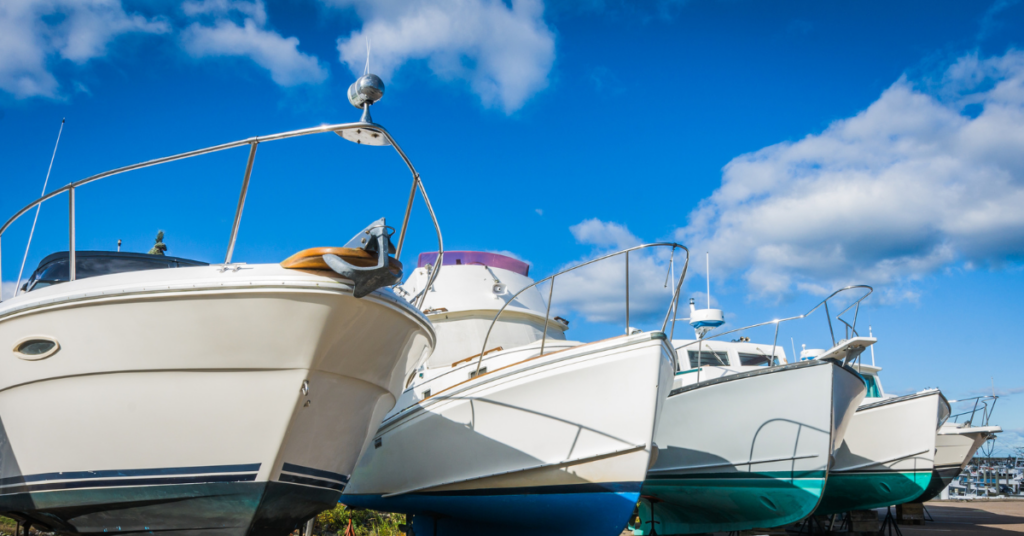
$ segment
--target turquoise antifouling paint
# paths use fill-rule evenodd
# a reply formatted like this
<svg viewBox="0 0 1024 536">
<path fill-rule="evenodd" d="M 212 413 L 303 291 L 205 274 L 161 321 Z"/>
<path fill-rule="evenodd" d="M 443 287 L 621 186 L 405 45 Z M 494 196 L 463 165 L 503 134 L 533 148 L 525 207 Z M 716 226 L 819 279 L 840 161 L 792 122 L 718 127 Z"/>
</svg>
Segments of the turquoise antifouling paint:
<svg viewBox="0 0 1024 536">
<path fill-rule="evenodd" d="M 724 532 L 785 525 L 802 519 L 813 511 L 823 492 L 825 484 L 825 471 L 816 471 L 803 478 L 793 478 L 792 473 L 764 474 L 734 473 L 708 474 L 685 478 L 667 478 L 646 480 L 642 487 L 638 520 L 631 525 L 634 535 L 652 534 L 652 527 L 660 534 Z"/>
<path fill-rule="evenodd" d="M 891 471 L 844 473 L 829 474 L 827 486 L 820 505 L 815 511 L 815 515 L 826 515 L 854 510 L 871 509 L 900 504 L 914 500 L 922 494 L 930 482 L 932 470 L 924 471 L 899 472 Z"/>
</svg>

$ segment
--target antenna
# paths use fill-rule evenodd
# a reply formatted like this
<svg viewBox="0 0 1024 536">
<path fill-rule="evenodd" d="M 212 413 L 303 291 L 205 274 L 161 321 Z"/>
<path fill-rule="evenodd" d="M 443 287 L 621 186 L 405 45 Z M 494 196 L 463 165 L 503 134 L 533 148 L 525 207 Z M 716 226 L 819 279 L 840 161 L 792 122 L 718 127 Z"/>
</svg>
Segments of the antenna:
<svg viewBox="0 0 1024 536">
<path fill-rule="evenodd" d="M 42 204 L 42 202 L 36 206 L 36 210 L 28 241 L 15 285 L 15 297 L 20 294 L 20 284 L 22 277 L 24 268 L 38 218 Z M 53 152 L 44 183 L 41 196 L 45 195 L 49 177 L 52 170 L 52 166 L 54 161 L 59 141 L 66 118 L 62 118 L 62 120 Z"/>
<path fill-rule="evenodd" d="M 873 368 L 875 365 L 875 360 L 874 345 L 872 344 L 870 348 L 871 352 L 871 364 Z M 872 329 L 872 328 L 869 324 L 869 337 L 873 338 Z"/>
<path fill-rule="evenodd" d="M 369 35 L 365 36 L 366 40 L 366 49 L 367 53 L 364 71 L 364 76 L 370 73 L 370 49 L 371 51 L 370 41 L 368 36 Z"/>
<path fill-rule="evenodd" d="M 711 307 L 710 298 L 710 277 L 709 258 L 709 254 L 710 253 L 706 252 L 706 271 L 707 287 L 707 291 L 708 309 L 712 308 Z"/>
<path fill-rule="evenodd" d="M 795 348 L 795 343 L 793 337 L 791 337 L 791 347 L 793 352 L 792 357 L 795 361 L 793 362 L 797 362 L 799 361 L 799 357 L 796 353 Z"/>
</svg>

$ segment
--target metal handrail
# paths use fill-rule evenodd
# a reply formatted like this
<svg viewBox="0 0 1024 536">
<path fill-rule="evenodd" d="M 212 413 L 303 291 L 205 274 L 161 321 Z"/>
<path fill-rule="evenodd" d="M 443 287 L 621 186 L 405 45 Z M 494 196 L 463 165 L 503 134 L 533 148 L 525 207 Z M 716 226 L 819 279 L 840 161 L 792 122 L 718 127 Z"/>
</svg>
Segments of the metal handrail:
<svg viewBox="0 0 1024 536">
<path fill-rule="evenodd" d="M 982 415 L 982 424 L 979 426 L 988 426 L 994 408 L 998 400 L 999 396 L 995 395 L 984 395 L 963 399 L 953 400 L 949 401 L 950 404 L 974 401 L 975 403 L 972 410 L 966 411 L 950 416 L 947 420 L 951 420 L 956 424 L 958 418 L 965 415 L 970 414 L 972 417 L 964 422 L 973 426 L 974 416 L 979 409 L 978 404 L 982 405 L 981 409 Z M 987 404 L 989 400 L 993 401 L 991 407 Z"/>
<path fill-rule="evenodd" d="M 75 211 L 74 190 L 84 185 L 107 177 L 135 170 L 248 145 L 250 149 L 241 192 L 234 219 L 224 265 L 230 265 L 247 192 L 256 150 L 257 144 L 308 135 L 333 132 L 339 134 L 346 130 L 363 129 L 375 131 L 383 135 L 401 157 L 413 176 L 413 182 L 396 250 L 396 261 L 401 254 L 408 222 L 417 189 L 420 191 L 435 228 L 438 240 L 439 262 L 443 257 L 443 240 L 438 222 L 420 176 L 407 156 L 387 130 L 377 123 L 361 122 L 327 125 L 250 138 L 151 160 L 102 172 L 68 184 L 37 199 L 19 211 L 0 227 L 0 239 L 10 225 L 34 207 L 64 192 L 69 193 L 69 232 L 70 280 L 75 281 Z M 437 274 L 436 269 L 428 283 L 432 283 Z"/>
<path fill-rule="evenodd" d="M 847 339 L 850 332 L 857 336 L 856 328 L 856 312 L 852 326 L 840 317 L 856 305 L 859 314 L 859 304 L 873 292 L 873 288 L 867 285 L 851 285 L 835 291 L 804 314 L 782 319 L 776 319 L 731 330 L 708 337 L 704 337 L 675 348 L 677 350 L 712 339 L 753 328 L 775 324 L 775 336 L 772 349 L 771 358 L 774 364 L 775 352 L 780 323 L 806 318 L 819 308 L 824 306 L 829 324 L 830 333 L 834 346 L 836 342 L 830 315 L 828 313 L 828 301 L 837 295 L 846 291 L 856 289 L 868 289 L 866 293 L 838 314 L 836 318 L 847 326 Z"/>
<path fill-rule="evenodd" d="M 659 242 L 657 243 L 644 244 L 619 251 L 575 265 L 525 287 L 508 299 L 499 310 L 489 327 L 485 336 L 475 375 L 479 375 L 483 356 L 486 349 L 489 336 L 494 326 L 509 304 L 513 303 L 520 294 L 547 281 L 551 281 L 539 356 L 544 354 L 544 349 L 546 341 L 547 329 L 549 322 L 554 283 L 556 277 L 594 263 L 620 255 L 625 255 L 626 269 L 626 334 L 629 335 L 629 277 L 628 273 L 629 252 L 647 248 L 660 247 L 671 247 L 674 261 L 674 252 L 676 248 L 682 249 L 686 254 L 686 258 L 682 272 L 674 287 L 672 298 L 660 331 L 665 331 L 671 316 L 673 321 L 671 330 L 674 335 L 675 316 L 681 285 L 685 277 L 688 266 L 689 256 L 688 248 L 680 244 L 672 242 Z"/>
</svg>

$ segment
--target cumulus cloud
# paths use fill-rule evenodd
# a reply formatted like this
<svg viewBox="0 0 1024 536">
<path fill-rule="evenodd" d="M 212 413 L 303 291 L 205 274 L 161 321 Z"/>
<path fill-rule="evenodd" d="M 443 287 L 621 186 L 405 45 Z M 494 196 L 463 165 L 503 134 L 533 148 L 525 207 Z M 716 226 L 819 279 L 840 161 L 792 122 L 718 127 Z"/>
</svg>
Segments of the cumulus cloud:
<svg viewBox="0 0 1024 536">
<path fill-rule="evenodd" d="M 5 300 L 13 297 L 16 290 L 16 281 L 2 281 L 0 284 L 0 297 Z"/>
<path fill-rule="evenodd" d="M 231 56 L 247 57 L 269 71 L 274 82 L 284 87 L 324 81 L 328 73 L 316 57 L 298 50 L 299 40 L 294 37 L 284 37 L 278 33 L 265 28 L 267 17 L 263 2 L 259 0 L 253 2 L 222 0 L 206 0 L 199 2 L 186 2 L 182 7 L 186 15 L 213 19 L 212 23 L 194 22 L 181 33 L 182 46 L 192 57 Z M 239 15 L 244 19 L 239 23 L 232 19 L 232 15 Z"/>
<path fill-rule="evenodd" d="M 92 59 L 104 56 L 108 45 L 119 36 L 130 33 L 165 33 L 170 31 L 169 25 L 159 20 L 148 19 L 140 15 L 126 13 L 118 0 L 4 0 L 0 5 L 0 89 L 20 99 L 39 96 L 53 98 L 58 96 L 59 84 L 51 70 L 52 64 L 63 59 L 82 65 Z"/>
<path fill-rule="evenodd" d="M 722 185 L 689 215 L 689 225 L 676 231 L 676 238 L 696 251 L 710 251 L 716 265 L 729 273 L 741 273 L 754 293 L 779 294 L 798 289 L 821 293 L 846 283 L 890 284 L 896 298 L 913 294 L 899 285 L 955 263 L 1001 263 L 1024 255 L 1024 152 L 1024 52 L 1011 51 L 1002 56 L 980 60 L 975 54 L 964 56 L 947 69 L 939 81 L 922 91 L 904 77 L 894 83 L 866 110 L 830 125 L 825 131 L 794 142 L 780 143 L 733 159 L 724 167 Z"/>
<path fill-rule="evenodd" d="M 512 0 L 510 4 L 497 0 L 323 0 L 331 5 L 354 9 L 364 22 L 362 29 L 337 42 L 340 59 L 353 73 L 362 74 L 366 58 L 366 40 L 371 41 L 371 71 L 387 79 L 406 61 L 425 60 L 430 69 L 444 80 L 465 80 L 486 106 L 501 107 L 507 114 L 516 111 L 533 95 L 547 86 L 547 78 L 554 61 L 554 35 L 543 20 L 544 6 L 542 0 Z"/>
<path fill-rule="evenodd" d="M 621 255 L 600 261 L 556 278 L 552 308 L 560 312 L 570 312 L 582 315 L 587 321 L 609 323 L 622 322 L 625 329 L 625 257 Z M 670 276 L 680 277 L 685 254 L 676 250 L 674 257 L 668 248 L 648 248 L 629 253 L 629 291 L 630 325 L 637 326 L 646 323 L 656 323 L 646 328 L 660 327 L 671 301 L 673 286 Z M 626 226 L 597 219 L 589 219 L 569 228 L 578 243 L 596 246 L 591 255 L 560 267 L 559 272 L 574 265 L 640 244 L 641 240 L 630 232 Z"/>
</svg>

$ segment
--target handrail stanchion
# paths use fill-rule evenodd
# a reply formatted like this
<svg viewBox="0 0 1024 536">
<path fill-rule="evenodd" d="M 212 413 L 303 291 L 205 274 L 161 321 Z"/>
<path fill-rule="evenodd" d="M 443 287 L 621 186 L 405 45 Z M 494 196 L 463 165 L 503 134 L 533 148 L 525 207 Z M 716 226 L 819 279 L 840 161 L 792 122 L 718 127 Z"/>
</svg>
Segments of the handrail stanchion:
<svg viewBox="0 0 1024 536">
<path fill-rule="evenodd" d="M 626 327 L 625 332 L 627 336 L 630 334 L 629 319 L 629 254 L 628 250 L 625 254 L 625 293 L 626 301 L 625 305 L 626 321 Z"/>
<path fill-rule="evenodd" d="M 550 310 L 553 299 L 553 289 L 554 285 L 555 277 L 552 277 L 549 288 L 549 297 L 546 312 L 544 328 L 542 336 L 542 342 L 539 355 L 543 355 L 546 342 L 546 338 L 547 330 L 548 325 L 550 316 Z"/>
<path fill-rule="evenodd" d="M 400 260 L 400 256 L 404 245 L 404 240 L 408 222 L 410 218 L 418 182 L 419 182 L 419 178 L 418 174 L 414 174 L 413 182 L 411 188 L 407 205 L 401 228 L 395 255 L 395 260 Z"/>
<path fill-rule="evenodd" d="M 69 195 L 69 281 L 75 281 L 76 279 L 75 224 L 75 188 L 71 187 L 68 191 Z"/>
<path fill-rule="evenodd" d="M 773 341 L 772 353 L 769 357 L 769 366 L 774 366 L 776 358 L 775 357 L 775 352 L 777 344 L 777 339 L 780 326 L 781 322 L 777 321 L 775 325 L 775 333 Z"/>
<path fill-rule="evenodd" d="M 835 341 L 834 332 L 828 307 L 827 298 L 824 302 L 824 305 L 826 316 L 828 322 L 833 348 L 835 345 Z"/>
<path fill-rule="evenodd" d="M 229 244 L 224 263 L 225 266 L 231 264 L 235 244 L 249 184 L 258 142 L 253 141 L 250 145 L 250 150 L 248 158 L 241 191 L 232 228 Z"/>
</svg>

